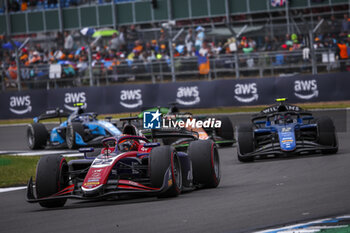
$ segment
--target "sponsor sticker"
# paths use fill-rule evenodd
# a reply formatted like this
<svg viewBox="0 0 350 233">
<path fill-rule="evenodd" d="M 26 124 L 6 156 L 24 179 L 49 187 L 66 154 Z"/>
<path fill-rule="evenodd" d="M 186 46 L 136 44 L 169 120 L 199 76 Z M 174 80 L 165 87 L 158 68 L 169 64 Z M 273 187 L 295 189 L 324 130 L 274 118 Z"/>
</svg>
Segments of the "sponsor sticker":
<svg viewBox="0 0 350 233">
<path fill-rule="evenodd" d="M 120 104 L 124 107 L 130 109 L 136 108 L 142 106 L 143 103 L 142 98 L 142 94 L 141 89 L 132 89 L 128 90 L 122 90 L 120 93 Z"/>
<path fill-rule="evenodd" d="M 75 111 L 78 110 L 79 106 L 75 106 L 75 104 L 80 103 L 82 103 L 84 108 L 87 108 L 87 102 L 86 93 L 84 92 L 66 92 L 64 96 L 64 106 L 67 110 L 71 111 Z"/>
<path fill-rule="evenodd" d="M 238 101 L 242 103 L 249 103 L 255 101 L 257 101 L 259 97 L 258 93 L 257 84 L 255 83 L 251 83 L 239 84 L 239 83 L 235 85 L 235 87 L 234 94 L 235 92 L 234 98 Z"/>
<path fill-rule="evenodd" d="M 17 115 L 22 115 L 32 111 L 32 109 L 30 96 L 28 95 L 24 96 L 11 96 L 9 106 L 10 106 L 9 110 L 13 113 Z"/>
<path fill-rule="evenodd" d="M 294 83 L 294 95 L 300 99 L 307 100 L 318 97 L 319 93 L 318 89 L 317 82 L 314 78 L 313 80 L 296 80 Z"/>
<path fill-rule="evenodd" d="M 182 105 L 189 106 L 194 105 L 200 103 L 200 98 L 199 93 L 198 86 L 186 86 L 182 87 L 179 87 L 177 91 L 177 97 L 176 102 Z"/>
<path fill-rule="evenodd" d="M 84 186 L 99 185 L 101 183 L 97 181 L 98 182 L 95 181 L 93 182 L 88 182 L 84 183 Z"/>
</svg>

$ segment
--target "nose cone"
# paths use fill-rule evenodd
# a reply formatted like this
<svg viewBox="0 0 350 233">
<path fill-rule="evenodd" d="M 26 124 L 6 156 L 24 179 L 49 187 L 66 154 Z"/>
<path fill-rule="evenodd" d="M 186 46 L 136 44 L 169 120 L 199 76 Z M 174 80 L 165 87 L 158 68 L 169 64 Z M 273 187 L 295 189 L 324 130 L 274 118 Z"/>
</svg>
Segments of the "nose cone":
<svg viewBox="0 0 350 233">
<path fill-rule="evenodd" d="M 287 126 L 282 126 L 282 127 L 278 129 L 279 138 L 280 146 L 281 150 L 286 151 L 292 151 L 296 149 L 296 145 L 294 129 L 293 125 L 285 125 Z"/>
</svg>

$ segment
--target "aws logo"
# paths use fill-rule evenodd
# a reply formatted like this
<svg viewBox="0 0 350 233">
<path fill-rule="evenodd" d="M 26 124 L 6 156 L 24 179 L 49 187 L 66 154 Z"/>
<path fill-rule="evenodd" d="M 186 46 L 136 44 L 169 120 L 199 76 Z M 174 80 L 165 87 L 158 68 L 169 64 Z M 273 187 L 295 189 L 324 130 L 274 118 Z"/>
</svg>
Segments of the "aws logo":
<svg viewBox="0 0 350 233">
<path fill-rule="evenodd" d="M 296 97 L 307 100 L 313 98 L 318 97 L 319 93 L 318 89 L 317 82 L 316 80 L 296 80 L 294 83 L 294 93 Z"/>
<path fill-rule="evenodd" d="M 71 111 L 75 111 L 80 107 L 74 107 L 74 104 L 77 103 L 84 103 L 84 106 L 86 109 L 87 105 L 86 100 L 87 100 L 85 92 L 68 92 L 70 93 L 65 93 L 64 100 L 64 107 L 69 110 Z"/>
<path fill-rule="evenodd" d="M 244 103 L 249 103 L 258 100 L 258 93 L 257 84 L 255 83 L 248 83 L 244 84 L 236 84 L 235 87 L 235 91 L 234 89 L 235 94 L 234 98 L 238 101 Z"/>
<path fill-rule="evenodd" d="M 31 102 L 31 100 L 29 95 L 25 95 L 27 96 L 11 96 L 10 99 L 10 106 L 9 110 L 13 113 L 18 115 L 22 115 L 32 111 Z"/>
<path fill-rule="evenodd" d="M 200 93 L 198 89 L 198 86 L 188 86 L 184 87 L 179 87 L 177 91 L 177 100 L 176 98 L 177 103 L 182 104 L 180 105 L 185 105 L 189 106 L 190 105 L 194 105 L 200 103 Z"/>
<path fill-rule="evenodd" d="M 138 108 L 136 107 L 142 106 L 143 102 L 142 101 L 142 93 L 141 89 L 133 89 L 129 90 L 122 90 L 120 93 L 120 103 L 123 107 L 131 109 L 134 108 Z"/>
</svg>

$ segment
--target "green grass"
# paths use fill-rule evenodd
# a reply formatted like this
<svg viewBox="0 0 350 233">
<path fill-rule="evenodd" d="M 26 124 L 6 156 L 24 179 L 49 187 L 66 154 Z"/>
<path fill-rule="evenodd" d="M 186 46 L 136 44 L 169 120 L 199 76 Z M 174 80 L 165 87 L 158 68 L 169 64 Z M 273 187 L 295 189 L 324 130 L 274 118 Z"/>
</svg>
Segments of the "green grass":
<svg viewBox="0 0 350 233">
<path fill-rule="evenodd" d="M 195 114 L 213 114 L 211 113 L 220 114 L 238 113 L 251 112 L 257 112 L 262 110 L 262 109 L 267 107 L 267 105 L 262 105 L 258 106 L 254 106 L 234 107 L 222 107 L 216 108 L 194 109 L 189 109 L 184 111 L 189 112 Z M 320 109 L 343 108 L 350 108 L 350 101 L 340 101 L 338 102 L 323 102 L 317 103 L 299 104 L 295 104 L 301 107 L 307 109 Z M 100 119 L 104 119 L 106 116 L 110 116 L 114 118 L 119 118 L 133 116 L 137 115 L 140 112 L 135 112 L 131 113 L 107 114 L 103 114 L 97 117 Z M 6 120 L 0 120 L 0 124 L 16 124 L 23 123 L 27 124 L 32 122 L 32 119 L 10 119 Z M 52 122 L 56 123 L 60 120 L 56 118 L 54 119 L 49 119 L 41 122 Z"/>
<path fill-rule="evenodd" d="M 350 227 L 348 226 L 343 228 L 326 229 L 323 229 L 319 232 L 324 233 L 350 233 Z"/>
<path fill-rule="evenodd" d="M 0 155 L 0 188 L 4 187 L 21 186 L 26 185 L 31 175 L 35 181 L 36 166 L 41 156 L 18 156 Z M 67 162 L 70 160 L 76 158 L 66 158 Z"/>
<path fill-rule="evenodd" d="M 18 186 L 27 184 L 27 182 L 31 176 L 35 176 L 36 169 L 36 165 L 40 157 L 41 156 L 14 156 L 0 155 L 0 187 Z"/>
</svg>

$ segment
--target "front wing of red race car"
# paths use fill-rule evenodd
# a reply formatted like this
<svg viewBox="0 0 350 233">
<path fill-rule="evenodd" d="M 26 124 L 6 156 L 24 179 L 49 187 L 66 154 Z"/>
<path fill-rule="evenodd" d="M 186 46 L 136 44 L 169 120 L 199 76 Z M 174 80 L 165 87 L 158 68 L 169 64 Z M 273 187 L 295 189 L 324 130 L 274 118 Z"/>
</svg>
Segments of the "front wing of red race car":
<svg viewBox="0 0 350 233">
<path fill-rule="evenodd" d="M 110 180 L 105 184 L 98 186 L 94 195 L 90 195 L 84 194 L 81 186 L 76 186 L 73 184 L 68 186 L 56 193 L 50 196 L 42 198 L 37 198 L 35 194 L 33 181 L 31 177 L 27 185 L 27 189 L 26 200 L 30 203 L 34 203 L 44 201 L 60 199 L 74 199 L 91 200 L 104 199 L 113 196 L 117 196 L 122 194 L 135 195 L 157 195 L 167 191 L 172 185 L 171 172 L 170 166 L 165 173 L 162 186 L 159 188 L 149 187 L 133 181 L 131 180 Z"/>
</svg>

